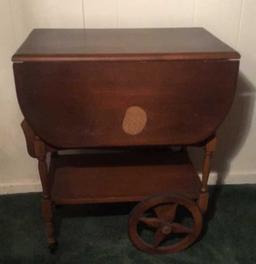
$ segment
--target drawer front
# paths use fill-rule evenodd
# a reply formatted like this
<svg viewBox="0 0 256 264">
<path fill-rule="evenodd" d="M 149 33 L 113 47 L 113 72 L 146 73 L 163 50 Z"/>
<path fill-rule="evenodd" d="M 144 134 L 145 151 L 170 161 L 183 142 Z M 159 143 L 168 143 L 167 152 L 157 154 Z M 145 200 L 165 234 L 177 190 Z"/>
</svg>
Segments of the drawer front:
<svg viewBox="0 0 256 264">
<path fill-rule="evenodd" d="M 28 122 L 37 135 L 53 146 L 67 148 L 106 146 L 150 145 L 160 145 L 171 144 L 178 145 L 199 143 L 213 134 L 225 117 L 232 103 L 234 95 L 239 64 L 239 61 L 201 61 L 154 61 L 72 62 L 27 62 L 14 64 L 16 86 L 19 103 L 23 113 Z"/>
</svg>

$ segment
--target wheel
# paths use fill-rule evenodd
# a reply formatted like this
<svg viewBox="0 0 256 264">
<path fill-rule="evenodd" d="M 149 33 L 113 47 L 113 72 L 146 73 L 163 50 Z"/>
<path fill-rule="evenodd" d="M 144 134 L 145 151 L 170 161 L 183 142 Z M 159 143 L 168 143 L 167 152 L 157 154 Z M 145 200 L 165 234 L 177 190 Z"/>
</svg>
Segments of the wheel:
<svg viewBox="0 0 256 264">
<path fill-rule="evenodd" d="M 202 215 L 200 210 L 194 201 L 181 195 L 160 195 L 152 197 L 141 202 L 133 209 L 130 215 L 128 228 L 130 240 L 136 248 L 147 253 L 153 254 L 170 253 L 180 252 L 192 244 L 198 237 L 202 229 Z"/>
</svg>

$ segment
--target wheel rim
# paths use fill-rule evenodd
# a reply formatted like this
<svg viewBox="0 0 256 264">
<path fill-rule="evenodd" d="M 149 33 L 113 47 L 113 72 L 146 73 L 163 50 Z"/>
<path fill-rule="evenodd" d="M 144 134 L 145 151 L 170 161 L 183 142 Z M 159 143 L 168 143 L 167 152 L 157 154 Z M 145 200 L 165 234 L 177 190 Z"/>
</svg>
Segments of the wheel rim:
<svg viewBox="0 0 256 264">
<path fill-rule="evenodd" d="M 129 220 L 129 237 L 135 247 L 142 251 L 153 254 L 170 253 L 174 253 L 183 250 L 192 244 L 198 237 L 202 228 L 202 215 L 200 210 L 194 201 L 179 195 L 164 195 L 152 197 L 143 201 L 136 206 L 131 213 Z M 193 220 L 193 225 L 189 227 L 176 221 L 178 207 L 181 207 L 185 208 Z M 154 241 L 150 243 L 144 240 L 138 231 L 139 224 L 147 225 L 146 226 L 154 231 Z M 184 233 L 184 237 L 177 242 L 173 243 L 170 245 L 162 245 L 170 238 Z M 145 216 L 145 213 L 150 210 L 154 210 L 156 216 L 152 217 Z"/>
</svg>

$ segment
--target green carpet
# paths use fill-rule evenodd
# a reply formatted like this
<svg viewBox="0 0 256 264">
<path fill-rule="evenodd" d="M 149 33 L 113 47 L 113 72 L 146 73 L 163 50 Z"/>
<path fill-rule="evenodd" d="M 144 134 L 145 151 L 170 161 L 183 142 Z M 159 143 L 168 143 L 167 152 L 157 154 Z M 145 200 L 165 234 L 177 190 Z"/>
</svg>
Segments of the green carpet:
<svg viewBox="0 0 256 264">
<path fill-rule="evenodd" d="M 220 187 L 211 190 L 212 192 L 209 214 L 207 216 L 207 224 L 202 237 L 198 242 L 184 252 L 171 255 L 152 256 L 138 251 L 131 245 L 127 235 L 127 215 L 132 208 L 130 204 L 84 206 L 72 207 L 62 206 L 56 209 L 59 247 L 55 254 L 51 255 L 48 251 L 40 215 L 40 194 L 27 194 L 0 196 L 0 264 L 17 263 L 35 264 L 44 263 L 63 263 L 74 264 L 78 263 L 101 264 L 115 263 L 122 264 L 136 263 L 140 264 L 181 263 L 210 263 L 218 264 L 227 263 L 241 263 L 245 264 L 256 263 L 256 185 L 241 185 Z"/>
</svg>

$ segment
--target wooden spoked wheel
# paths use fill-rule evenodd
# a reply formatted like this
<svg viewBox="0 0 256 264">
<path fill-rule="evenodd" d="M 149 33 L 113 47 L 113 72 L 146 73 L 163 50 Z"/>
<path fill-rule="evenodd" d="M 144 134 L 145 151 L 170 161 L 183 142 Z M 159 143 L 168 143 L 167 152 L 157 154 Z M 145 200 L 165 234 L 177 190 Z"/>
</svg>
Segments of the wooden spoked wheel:
<svg viewBox="0 0 256 264">
<path fill-rule="evenodd" d="M 194 201 L 179 195 L 163 195 L 158 196 L 152 197 L 141 202 L 135 207 L 131 213 L 129 220 L 129 235 L 130 239 L 136 248 L 142 251 L 153 254 L 170 253 L 180 252 L 192 244 L 198 237 L 202 228 L 202 215 L 200 210 Z"/>
</svg>

